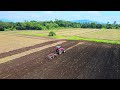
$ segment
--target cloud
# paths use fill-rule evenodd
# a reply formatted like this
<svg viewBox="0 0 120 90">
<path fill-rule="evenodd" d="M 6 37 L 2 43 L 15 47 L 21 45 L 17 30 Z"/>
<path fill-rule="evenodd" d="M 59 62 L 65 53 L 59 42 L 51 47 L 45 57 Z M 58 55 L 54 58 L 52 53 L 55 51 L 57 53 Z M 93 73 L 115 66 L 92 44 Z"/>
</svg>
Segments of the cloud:
<svg viewBox="0 0 120 90">
<path fill-rule="evenodd" d="M 96 15 L 97 16 L 101 16 L 101 15 L 100 11 L 87 11 L 88 14 Z"/>
<path fill-rule="evenodd" d="M 116 21 L 120 23 L 120 16 L 118 16 L 119 14 L 114 15 L 110 15 L 109 13 L 106 15 L 105 15 L 100 11 L 0 11 L 0 19 L 3 18 L 14 20 L 18 21 L 31 20 L 38 20 L 36 21 L 49 20 L 59 19 L 66 20 L 75 20 L 86 19 L 95 20 L 93 21 L 108 22 L 108 21 L 112 22 Z"/>
</svg>

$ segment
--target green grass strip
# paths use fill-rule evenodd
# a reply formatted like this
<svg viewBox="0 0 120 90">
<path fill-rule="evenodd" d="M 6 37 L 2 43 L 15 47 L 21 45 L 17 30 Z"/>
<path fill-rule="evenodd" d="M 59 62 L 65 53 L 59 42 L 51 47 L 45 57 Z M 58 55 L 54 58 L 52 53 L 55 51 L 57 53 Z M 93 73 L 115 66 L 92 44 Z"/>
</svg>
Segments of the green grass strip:
<svg viewBox="0 0 120 90">
<path fill-rule="evenodd" d="M 109 40 L 105 40 L 92 38 L 83 38 L 76 36 L 71 36 L 73 37 L 69 37 L 68 40 L 83 40 L 96 42 L 103 43 L 116 44 L 120 44 L 120 42 L 119 41 Z"/>
</svg>

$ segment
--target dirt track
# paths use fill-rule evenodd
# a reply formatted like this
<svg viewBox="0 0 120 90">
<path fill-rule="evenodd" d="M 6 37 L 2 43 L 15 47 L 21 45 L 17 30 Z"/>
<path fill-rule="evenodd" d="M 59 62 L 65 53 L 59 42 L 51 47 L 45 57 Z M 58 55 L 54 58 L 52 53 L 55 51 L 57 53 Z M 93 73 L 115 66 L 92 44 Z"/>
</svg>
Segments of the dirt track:
<svg viewBox="0 0 120 90">
<path fill-rule="evenodd" d="M 54 52 L 54 47 L 30 54 L 25 56 L 6 63 L 0 64 L 0 78 L 2 79 L 6 78 L 4 79 L 120 79 L 120 46 L 118 45 L 112 45 L 108 44 L 96 43 L 81 41 L 68 41 L 62 44 L 62 46 L 66 49 L 80 42 L 85 42 L 85 43 L 72 48 L 65 53 L 52 60 L 47 59 L 46 55 L 47 55 L 52 52 Z M 17 50 L 14 53 L 20 52 L 18 51 Z M 24 48 L 24 50 L 26 49 L 27 51 L 27 48 Z M 9 55 L 11 54 L 6 54 Z"/>
</svg>

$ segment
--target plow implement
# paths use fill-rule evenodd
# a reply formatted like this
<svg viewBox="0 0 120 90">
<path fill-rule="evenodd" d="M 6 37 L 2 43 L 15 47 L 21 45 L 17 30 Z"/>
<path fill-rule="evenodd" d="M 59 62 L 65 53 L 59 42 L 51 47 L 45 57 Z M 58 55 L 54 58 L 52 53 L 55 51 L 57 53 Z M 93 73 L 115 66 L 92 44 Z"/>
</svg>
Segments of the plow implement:
<svg viewBox="0 0 120 90">
<path fill-rule="evenodd" d="M 54 59 L 53 58 L 57 57 L 58 54 L 52 53 L 48 55 L 49 60 L 50 59 Z"/>
</svg>

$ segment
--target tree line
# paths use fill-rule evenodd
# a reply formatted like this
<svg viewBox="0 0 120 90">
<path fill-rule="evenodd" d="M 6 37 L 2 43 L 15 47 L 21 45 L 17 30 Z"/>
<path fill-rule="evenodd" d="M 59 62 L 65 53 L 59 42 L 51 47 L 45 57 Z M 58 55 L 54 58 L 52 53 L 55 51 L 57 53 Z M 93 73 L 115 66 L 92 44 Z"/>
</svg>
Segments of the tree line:
<svg viewBox="0 0 120 90">
<path fill-rule="evenodd" d="M 115 22 L 114 20 L 113 24 L 111 24 L 108 22 L 105 24 L 93 23 L 95 22 L 89 23 L 80 23 L 67 21 L 54 19 L 56 20 L 54 21 L 34 21 L 33 19 L 33 21 L 17 22 L 6 22 L 0 21 L 0 31 L 16 30 L 46 30 L 60 28 L 90 28 L 103 29 L 101 28 L 108 29 L 118 29 L 120 28 L 120 24 L 117 24 L 116 20 Z"/>
</svg>

